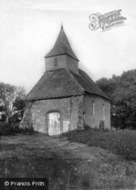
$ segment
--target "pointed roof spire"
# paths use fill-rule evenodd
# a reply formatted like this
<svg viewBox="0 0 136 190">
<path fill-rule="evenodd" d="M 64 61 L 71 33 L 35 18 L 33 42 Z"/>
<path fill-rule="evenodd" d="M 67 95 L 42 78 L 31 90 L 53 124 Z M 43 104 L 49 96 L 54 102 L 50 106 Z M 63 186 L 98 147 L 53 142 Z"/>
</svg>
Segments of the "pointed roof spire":
<svg viewBox="0 0 136 190">
<path fill-rule="evenodd" d="M 63 30 L 63 22 L 61 25 L 61 30 Z"/>
<path fill-rule="evenodd" d="M 74 52 L 73 51 L 70 45 L 66 35 L 63 28 L 63 23 L 61 26 L 61 29 L 56 41 L 53 48 L 51 50 L 45 57 L 45 58 L 50 57 L 61 55 L 66 54 L 70 55 L 72 57 L 78 61 L 78 59 Z"/>
</svg>

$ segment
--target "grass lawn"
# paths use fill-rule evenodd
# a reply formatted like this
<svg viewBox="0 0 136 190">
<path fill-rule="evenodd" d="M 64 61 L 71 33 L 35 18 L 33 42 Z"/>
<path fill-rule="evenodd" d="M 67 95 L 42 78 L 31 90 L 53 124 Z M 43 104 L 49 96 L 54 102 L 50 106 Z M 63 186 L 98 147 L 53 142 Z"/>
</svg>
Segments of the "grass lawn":
<svg viewBox="0 0 136 190">
<path fill-rule="evenodd" d="M 126 159 L 136 161 L 136 131 L 130 130 L 105 131 L 101 130 L 102 131 L 95 129 L 87 129 L 89 130 L 79 131 L 71 131 L 61 136 L 63 136 L 67 137 L 69 141 L 73 142 L 77 142 L 86 144 L 90 147 L 101 147 L 99 148 L 105 149 L 114 154 L 121 156 Z"/>
<path fill-rule="evenodd" d="M 79 143 L 75 142 L 71 142 L 67 140 L 67 137 L 58 138 L 56 137 L 52 138 L 44 135 L 38 134 L 34 134 L 32 135 L 22 135 L 4 136 L 0 136 L 0 178 L 5 177 L 19 177 L 24 178 L 41 177 L 48 177 L 50 180 L 50 189 L 53 190 L 66 190 L 80 190 L 101 189 L 105 190 L 114 189 L 134 189 L 136 186 L 136 165 L 135 161 L 127 160 L 120 156 L 113 154 L 108 151 L 101 148 Z M 76 132 L 78 133 L 72 132 L 74 133 L 82 136 L 85 132 Z M 72 137 L 72 133 L 70 133 L 68 138 Z"/>
</svg>

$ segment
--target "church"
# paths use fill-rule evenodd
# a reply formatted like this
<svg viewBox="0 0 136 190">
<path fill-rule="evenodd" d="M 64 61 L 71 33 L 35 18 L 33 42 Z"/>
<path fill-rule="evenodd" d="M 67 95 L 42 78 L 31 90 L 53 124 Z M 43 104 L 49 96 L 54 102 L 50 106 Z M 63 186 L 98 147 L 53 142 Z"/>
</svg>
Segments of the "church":
<svg viewBox="0 0 136 190">
<path fill-rule="evenodd" d="M 50 136 L 57 135 L 73 130 L 82 130 L 88 127 L 93 128 L 97 128 L 110 129 L 110 100 L 87 74 L 87 73 L 79 68 L 79 62 L 78 58 L 75 54 L 69 42 L 65 32 L 62 25 L 59 34 L 55 43 L 53 47 L 45 57 L 45 66 L 46 70 L 44 74 L 34 87 L 32 89 L 27 96 L 28 105 L 25 111 L 23 119 L 20 126 L 24 128 L 32 127 L 34 131 L 44 133 Z"/>
</svg>

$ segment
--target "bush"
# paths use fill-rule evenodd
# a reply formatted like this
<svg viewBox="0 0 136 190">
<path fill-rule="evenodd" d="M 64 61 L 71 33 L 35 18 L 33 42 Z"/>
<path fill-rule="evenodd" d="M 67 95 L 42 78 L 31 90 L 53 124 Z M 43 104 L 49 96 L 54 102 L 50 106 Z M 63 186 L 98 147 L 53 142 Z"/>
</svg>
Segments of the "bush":
<svg viewBox="0 0 136 190">
<path fill-rule="evenodd" d="M 19 123 L 18 122 L 14 123 L 10 123 L 0 122 L 0 136 L 5 135 L 14 135 L 19 133 L 22 134 L 33 134 L 34 133 L 32 129 L 20 129 L 19 127 Z"/>
<path fill-rule="evenodd" d="M 4 135 L 11 134 L 13 132 L 11 127 L 9 126 L 10 125 L 4 122 L 1 122 L 0 125 L 0 135 Z"/>
<path fill-rule="evenodd" d="M 109 131 L 104 131 L 93 129 L 87 129 L 89 130 L 79 131 L 81 132 L 74 131 L 64 134 L 64 136 L 67 136 L 68 140 L 76 142 L 88 144 L 86 145 L 90 146 L 99 147 L 105 149 L 109 150 L 108 151 L 121 156 L 127 159 L 132 160 L 136 160 L 136 131 L 128 130 Z"/>
</svg>

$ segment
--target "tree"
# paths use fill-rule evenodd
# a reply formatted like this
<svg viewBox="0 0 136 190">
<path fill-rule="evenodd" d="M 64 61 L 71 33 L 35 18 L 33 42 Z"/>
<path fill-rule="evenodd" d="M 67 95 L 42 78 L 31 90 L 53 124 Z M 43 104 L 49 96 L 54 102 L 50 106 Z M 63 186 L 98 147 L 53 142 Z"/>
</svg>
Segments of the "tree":
<svg viewBox="0 0 136 190">
<path fill-rule="evenodd" d="M 130 71 L 124 72 L 120 77 L 120 82 L 119 80 L 118 86 L 114 91 L 113 98 L 115 106 L 116 119 L 119 121 L 122 121 L 119 123 L 123 124 L 121 126 L 122 129 L 128 128 L 132 128 L 135 129 L 136 127 L 136 70 L 132 70 Z"/>
<path fill-rule="evenodd" d="M 105 92 L 105 94 L 111 98 L 111 103 L 112 101 L 111 108 L 111 116 L 112 126 L 123 129 L 127 128 L 131 128 L 136 129 L 136 70 L 129 70 L 131 71 L 123 72 L 121 76 L 117 76 L 113 75 L 111 79 L 103 78 L 97 81 L 97 83 L 101 89 Z"/>
<path fill-rule="evenodd" d="M 119 79 L 119 77 L 118 77 L 114 75 L 113 75 L 111 79 L 104 78 L 104 77 L 100 79 L 97 81 L 96 82 L 96 83 L 108 97 L 112 100 L 112 98 L 114 91 L 118 85 Z"/>
<path fill-rule="evenodd" d="M 6 116 L 6 121 L 8 124 L 10 117 L 11 119 L 15 112 L 15 106 L 14 106 L 16 101 L 19 100 L 24 100 L 25 98 L 25 91 L 23 87 L 16 87 L 9 84 L 0 83 L 0 99 L 3 105 Z"/>
</svg>

